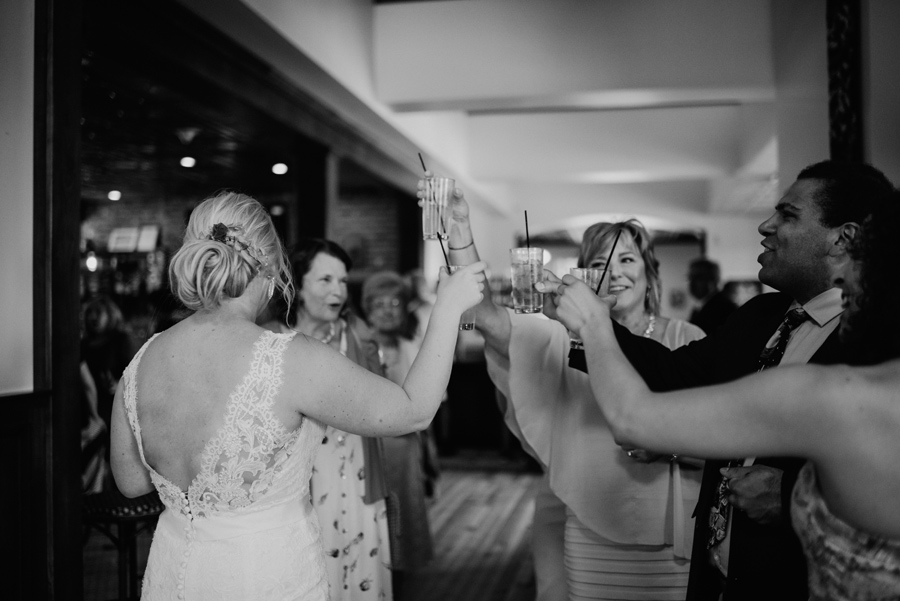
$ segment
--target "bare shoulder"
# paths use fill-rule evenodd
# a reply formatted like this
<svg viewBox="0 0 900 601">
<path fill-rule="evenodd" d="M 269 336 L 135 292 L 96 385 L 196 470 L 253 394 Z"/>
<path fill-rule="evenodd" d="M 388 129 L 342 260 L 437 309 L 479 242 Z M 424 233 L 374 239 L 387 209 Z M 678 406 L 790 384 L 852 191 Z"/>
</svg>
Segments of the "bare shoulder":
<svg viewBox="0 0 900 601">
<path fill-rule="evenodd" d="M 900 360 L 893 360 L 874 366 L 859 367 L 844 365 L 821 366 L 811 365 L 794 371 L 791 387 L 796 393 L 810 396 L 823 408 L 827 406 L 836 418 L 853 423 L 868 423 L 874 426 L 892 425 L 892 427 L 900 426 Z"/>
</svg>

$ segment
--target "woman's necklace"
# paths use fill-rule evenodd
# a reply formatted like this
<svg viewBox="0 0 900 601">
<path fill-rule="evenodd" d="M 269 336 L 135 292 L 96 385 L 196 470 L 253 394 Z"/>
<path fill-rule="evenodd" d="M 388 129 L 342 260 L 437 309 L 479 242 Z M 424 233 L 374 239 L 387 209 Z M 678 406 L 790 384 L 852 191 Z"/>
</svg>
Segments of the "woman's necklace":
<svg viewBox="0 0 900 601">
<path fill-rule="evenodd" d="M 333 339 L 336 333 L 336 329 L 335 322 L 333 321 L 329 323 L 329 327 L 330 326 L 328 335 L 324 338 L 320 341 L 325 344 L 329 344 Z"/>
<path fill-rule="evenodd" d="M 651 314 L 649 318 L 649 322 L 647 327 L 643 333 L 643 337 L 650 338 L 653 332 L 654 332 L 656 319 L 655 315 Z"/>
</svg>

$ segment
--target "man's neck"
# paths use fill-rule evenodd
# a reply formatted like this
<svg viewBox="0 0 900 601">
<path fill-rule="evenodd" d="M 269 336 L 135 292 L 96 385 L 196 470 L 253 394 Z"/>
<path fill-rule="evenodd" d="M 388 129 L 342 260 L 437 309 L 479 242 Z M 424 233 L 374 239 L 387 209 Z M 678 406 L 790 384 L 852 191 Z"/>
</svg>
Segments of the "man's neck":
<svg viewBox="0 0 900 601">
<path fill-rule="evenodd" d="M 792 295 L 794 299 L 798 304 L 803 305 L 807 304 L 811 300 L 832 288 L 830 285 L 819 288 L 815 290 L 804 291 L 801 293 Z"/>
</svg>

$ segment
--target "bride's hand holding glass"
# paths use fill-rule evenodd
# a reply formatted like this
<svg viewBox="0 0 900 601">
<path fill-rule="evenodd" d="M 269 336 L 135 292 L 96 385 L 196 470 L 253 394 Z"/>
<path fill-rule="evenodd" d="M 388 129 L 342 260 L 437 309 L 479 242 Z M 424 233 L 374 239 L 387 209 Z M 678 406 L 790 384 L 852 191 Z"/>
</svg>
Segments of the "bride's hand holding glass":
<svg viewBox="0 0 900 601">
<path fill-rule="evenodd" d="M 458 269 L 454 274 L 450 275 L 445 267 L 441 267 L 435 308 L 436 312 L 439 305 L 452 312 L 458 318 L 466 310 L 482 302 L 484 286 L 486 262 L 479 261 Z"/>
<path fill-rule="evenodd" d="M 449 236 L 448 244 L 451 249 L 459 249 L 472 242 L 469 218 L 469 207 L 462 189 L 456 186 L 452 193 L 447 207 L 448 211 L 444 218 L 444 223 Z M 417 195 L 419 206 L 422 206 L 427 187 L 426 180 L 434 175 L 431 171 L 425 171 L 425 177 L 417 182 Z"/>
</svg>

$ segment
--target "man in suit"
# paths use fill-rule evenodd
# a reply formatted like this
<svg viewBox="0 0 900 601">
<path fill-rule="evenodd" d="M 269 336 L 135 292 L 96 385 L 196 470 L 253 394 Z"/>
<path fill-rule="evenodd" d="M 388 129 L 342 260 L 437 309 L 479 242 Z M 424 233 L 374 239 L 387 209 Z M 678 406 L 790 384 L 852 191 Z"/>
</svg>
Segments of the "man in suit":
<svg viewBox="0 0 900 601">
<path fill-rule="evenodd" d="M 706 334 L 714 333 L 725 321 L 737 307 L 736 303 L 719 287 L 720 277 L 720 269 L 718 263 L 706 258 L 697 258 L 690 263 L 688 273 L 688 287 L 690 295 L 700 303 L 692 312 L 689 321 L 704 330 Z"/>
<path fill-rule="evenodd" d="M 880 171 L 867 165 L 825 161 L 805 168 L 779 201 L 772 216 L 758 227 L 764 249 L 759 256 L 759 280 L 780 292 L 755 297 L 736 310 L 716 333 L 673 351 L 615 326 L 617 338 L 625 354 L 654 391 L 702 386 L 731 380 L 759 370 L 761 351 L 769 345 L 789 309 L 802 307 L 809 317 L 790 334 L 781 364 L 812 362 L 826 364 L 841 361 L 836 330 L 842 310 L 840 292 L 831 287 L 832 276 L 847 258 L 848 248 L 858 228 L 877 203 L 885 202 L 893 187 Z M 728 468 L 725 461 L 706 462 L 699 500 L 695 512 L 695 531 L 687 601 L 807 600 L 806 561 L 789 522 L 790 495 L 803 459 L 781 458 L 745 458 L 740 466 Z M 721 511 L 727 522 L 717 533 L 709 526 L 720 510 L 720 488 L 731 505 Z M 572 352 L 570 366 L 584 369 L 584 355 Z"/>
</svg>

